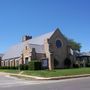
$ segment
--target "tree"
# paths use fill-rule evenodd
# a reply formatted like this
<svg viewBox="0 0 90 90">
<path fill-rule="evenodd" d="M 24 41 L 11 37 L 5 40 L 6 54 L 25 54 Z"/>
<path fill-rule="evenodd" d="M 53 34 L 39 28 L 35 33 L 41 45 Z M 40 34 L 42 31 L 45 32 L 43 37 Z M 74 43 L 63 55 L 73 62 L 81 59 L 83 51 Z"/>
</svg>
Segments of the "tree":
<svg viewBox="0 0 90 90">
<path fill-rule="evenodd" d="M 74 50 L 76 50 L 80 51 L 81 47 L 82 47 L 81 44 L 72 39 L 67 38 L 64 34 L 65 39 L 68 41 L 68 45 Z"/>
<path fill-rule="evenodd" d="M 72 39 L 68 39 L 69 46 L 74 50 L 76 50 L 80 51 L 81 47 L 81 45 L 82 44 L 78 43 Z"/>
</svg>

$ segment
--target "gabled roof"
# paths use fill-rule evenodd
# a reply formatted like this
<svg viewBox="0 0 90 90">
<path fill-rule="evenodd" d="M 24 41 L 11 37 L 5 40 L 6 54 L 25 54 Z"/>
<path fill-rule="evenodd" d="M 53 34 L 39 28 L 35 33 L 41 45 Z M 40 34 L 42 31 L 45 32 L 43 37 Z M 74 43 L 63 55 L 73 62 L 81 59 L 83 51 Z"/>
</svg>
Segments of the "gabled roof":
<svg viewBox="0 0 90 90">
<path fill-rule="evenodd" d="M 89 56 L 90 58 L 90 52 L 82 52 L 82 54 L 81 52 L 79 56 Z"/>
<path fill-rule="evenodd" d="M 22 53 L 22 51 L 24 47 L 24 43 L 20 43 L 18 44 L 13 46 L 9 48 L 7 52 L 6 52 L 2 58 L 2 60 L 15 58 L 21 57 L 20 56 Z"/>
<path fill-rule="evenodd" d="M 44 53 L 44 45 L 39 45 L 33 44 L 29 44 L 29 47 L 33 49 L 34 47 L 36 52 L 37 53 Z"/>
<path fill-rule="evenodd" d="M 29 43 L 30 48 L 35 48 L 35 49 L 37 53 L 44 53 L 44 48 L 43 43 L 44 45 L 44 39 L 49 38 L 53 35 L 54 31 L 49 33 L 48 33 L 35 38 L 31 39 L 25 42 L 22 42 L 9 48 L 9 49 L 4 55 L 2 58 L 2 60 L 10 59 L 15 58 L 17 58 L 21 56 L 23 50 L 25 45 L 26 45 L 27 42 Z"/>
<path fill-rule="evenodd" d="M 55 31 L 51 32 L 50 32 L 40 36 L 29 40 L 30 44 L 44 45 L 42 44 L 44 44 L 44 40 L 48 38 L 48 39 L 52 36 Z"/>
</svg>

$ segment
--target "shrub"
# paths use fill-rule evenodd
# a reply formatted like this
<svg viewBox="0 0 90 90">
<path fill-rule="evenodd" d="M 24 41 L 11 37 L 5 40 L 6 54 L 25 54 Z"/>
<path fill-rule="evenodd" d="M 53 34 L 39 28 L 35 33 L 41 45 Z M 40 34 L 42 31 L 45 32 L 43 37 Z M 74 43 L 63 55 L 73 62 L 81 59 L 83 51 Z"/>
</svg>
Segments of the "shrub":
<svg viewBox="0 0 90 90">
<path fill-rule="evenodd" d="M 73 68 L 79 68 L 80 67 L 79 64 L 73 64 Z"/>
<path fill-rule="evenodd" d="M 28 70 L 28 65 L 25 65 L 24 63 L 24 70 Z"/>
<path fill-rule="evenodd" d="M 70 68 L 71 66 L 71 60 L 68 58 L 67 57 L 64 61 L 64 64 L 66 68 Z"/>
<path fill-rule="evenodd" d="M 19 70 L 28 70 L 28 65 L 24 64 L 20 64 L 19 68 L 21 69 Z"/>
<path fill-rule="evenodd" d="M 29 62 L 29 70 L 41 70 L 41 62 L 39 61 L 33 61 Z"/>
<path fill-rule="evenodd" d="M 18 69 L 18 66 L 11 66 L 13 67 L 9 67 L 7 68 L 14 69 Z"/>
<path fill-rule="evenodd" d="M 90 67 L 90 63 L 88 63 L 87 62 L 86 67 Z"/>
<path fill-rule="evenodd" d="M 8 66 L 0 66 L 0 69 L 18 69 L 18 66 L 10 66 L 12 67 Z"/>
</svg>

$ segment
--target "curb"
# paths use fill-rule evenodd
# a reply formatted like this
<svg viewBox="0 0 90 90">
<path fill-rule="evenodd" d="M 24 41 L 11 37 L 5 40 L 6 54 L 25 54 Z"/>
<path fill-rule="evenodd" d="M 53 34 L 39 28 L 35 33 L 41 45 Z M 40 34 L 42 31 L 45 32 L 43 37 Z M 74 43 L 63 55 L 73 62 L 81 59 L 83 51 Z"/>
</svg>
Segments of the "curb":
<svg viewBox="0 0 90 90">
<path fill-rule="evenodd" d="M 90 77 L 90 74 L 77 75 L 67 76 L 56 77 L 52 77 L 48 78 L 42 77 L 32 76 L 26 75 L 14 74 L 8 74 L 11 76 L 17 76 L 26 78 L 30 78 L 36 80 L 57 80 L 68 79 L 77 78 Z"/>
<path fill-rule="evenodd" d="M 68 79 L 77 78 L 90 77 L 90 73 L 88 76 L 88 74 L 86 75 L 79 75 L 67 76 L 55 77 L 50 78 L 47 80 L 57 80 Z"/>
<path fill-rule="evenodd" d="M 66 76 L 54 77 L 49 77 L 47 78 L 43 77 L 31 76 L 27 75 L 17 74 L 8 73 L 0 72 L 2 75 L 15 76 L 25 78 L 30 78 L 36 80 L 57 80 L 68 79 L 77 78 L 90 77 L 90 74 L 86 74 L 78 75 Z"/>
</svg>

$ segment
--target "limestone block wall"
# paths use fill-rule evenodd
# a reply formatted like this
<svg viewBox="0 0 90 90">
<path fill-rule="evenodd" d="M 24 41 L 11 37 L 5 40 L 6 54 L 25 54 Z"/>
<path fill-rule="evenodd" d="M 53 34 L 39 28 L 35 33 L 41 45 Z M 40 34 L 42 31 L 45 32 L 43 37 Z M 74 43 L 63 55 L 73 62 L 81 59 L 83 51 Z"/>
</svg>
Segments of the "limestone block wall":
<svg viewBox="0 0 90 90">
<path fill-rule="evenodd" d="M 20 65 L 19 60 L 20 62 L 20 58 L 16 58 L 18 59 L 15 59 L 15 66 L 16 66 Z"/>
<path fill-rule="evenodd" d="M 5 61 L 5 66 L 10 66 L 8 64 L 8 60 Z"/>
<path fill-rule="evenodd" d="M 28 44 L 24 47 L 23 51 L 22 55 L 23 53 L 21 61 L 23 58 L 23 62 L 25 65 L 25 58 L 28 58 L 28 62 L 32 61 L 31 60 L 32 53 L 32 49 L 30 49 L 30 47 L 28 45 Z"/>
<path fill-rule="evenodd" d="M 5 61 L 1 61 L 1 66 L 5 66 Z"/>
<path fill-rule="evenodd" d="M 51 37 L 51 38 L 46 41 L 45 42 L 45 50 L 46 56 L 49 60 L 49 69 L 51 65 L 53 69 L 53 67 L 56 68 L 64 68 L 64 61 L 68 54 L 67 49 L 67 45 L 68 45 L 67 41 L 61 33 L 61 31 L 60 33 L 57 29 L 55 32 Z M 57 48 L 56 43 L 57 40 L 60 40 L 62 44 L 60 48 Z M 54 62 L 56 58 L 57 62 L 59 63 L 55 66 L 54 64 L 56 63 Z"/>
<path fill-rule="evenodd" d="M 31 60 L 36 60 L 37 58 L 36 52 L 35 48 L 32 48 L 31 52 L 32 50 L 31 55 Z"/>
<path fill-rule="evenodd" d="M 21 62 L 20 58 L 21 57 L 14 59 L 12 59 L 8 60 L 10 59 L 6 60 L 2 60 L 1 62 L 1 66 L 11 66 L 9 67 L 13 66 L 17 66 L 20 65 L 20 60 Z"/>
<path fill-rule="evenodd" d="M 46 55 L 42 53 L 36 53 L 36 60 L 41 60 L 46 58 Z"/>
<path fill-rule="evenodd" d="M 49 70 L 52 70 L 54 68 L 53 63 L 53 58 L 51 56 L 50 48 L 49 39 L 47 37 L 44 41 L 44 49 L 46 57 L 48 60 L 48 66 Z"/>
<path fill-rule="evenodd" d="M 13 66 L 15 66 L 15 59 L 11 59 L 12 60 L 9 60 L 11 68 Z"/>
<path fill-rule="evenodd" d="M 57 64 L 56 68 L 64 68 L 64 61 L 67 56 L 68 52 L 67 54 L 67 46 L 68 44 L 66 40 L 62 34 L 58 31 L 55 32 L 55 33 L 50 39 L 49 43 L 51 44 L 50 51 L 51 52 L 53 53 L 54 60 L 55 58 L 58 62 L 58 66 Z M 62 44 L 61 47 L 58 48 L 56 45 L 56 41 L 59 40 L 60 40 L 61 44 Z M 52 46 L 53 46 L 53 47 L 52 48 Z"/>
</svg>

